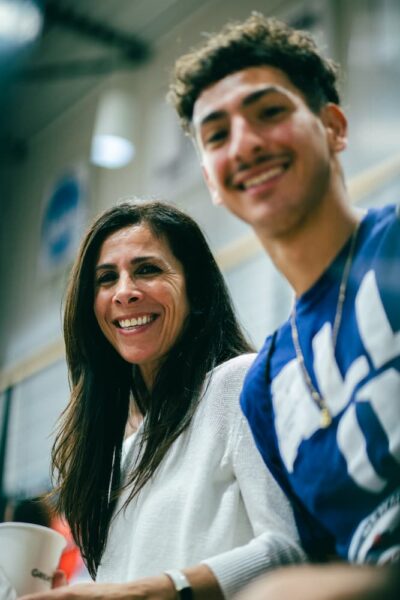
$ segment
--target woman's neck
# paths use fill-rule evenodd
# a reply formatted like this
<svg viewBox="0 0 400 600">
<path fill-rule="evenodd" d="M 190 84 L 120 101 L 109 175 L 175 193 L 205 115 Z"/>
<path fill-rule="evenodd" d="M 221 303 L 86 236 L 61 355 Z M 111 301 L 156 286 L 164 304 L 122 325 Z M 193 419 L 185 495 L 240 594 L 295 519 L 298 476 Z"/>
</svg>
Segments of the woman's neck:
<svg viewBox="0 0 400 600">
<path fill-rule="evenodd" d="M 137 431 L 141 424 L 143 420 L 143 416 L 133 398 L 131 398 L 129 406 L 129 410 L 128 417 L 125 430 L 125 439 L 131 435 Z"/>
</svg>

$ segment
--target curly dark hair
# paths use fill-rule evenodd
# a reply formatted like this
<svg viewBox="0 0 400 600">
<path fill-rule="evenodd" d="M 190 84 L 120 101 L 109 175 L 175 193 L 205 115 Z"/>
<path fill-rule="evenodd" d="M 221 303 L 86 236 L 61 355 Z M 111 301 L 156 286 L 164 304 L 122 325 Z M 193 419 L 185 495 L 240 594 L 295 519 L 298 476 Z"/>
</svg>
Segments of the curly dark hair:
<svg viewBox="0 0 400 600">
<path fill-rule="evenodd" d="M 177 111 L 183 129 L 189 134 L 195 102 L 204 89 L 230 74 L 248 67 L 265 65 L 277 68 L 284 72 L 295 86 L 303 93 L 312 111 L 318 112 L 326 102 L 341 103 L 337 86 L 338 66 L 330 59 L 324 58 L 310 34 L 304 31 L 294 29 L 285 23 L 274 18 L 267 18 L 259 13 L 253 13 L 245 22 L 229 22 L 218 34 L 208 35 L 207 41 L 197 48 L 179 58 L 175 65 L 167 98 Z"/>
</svg>

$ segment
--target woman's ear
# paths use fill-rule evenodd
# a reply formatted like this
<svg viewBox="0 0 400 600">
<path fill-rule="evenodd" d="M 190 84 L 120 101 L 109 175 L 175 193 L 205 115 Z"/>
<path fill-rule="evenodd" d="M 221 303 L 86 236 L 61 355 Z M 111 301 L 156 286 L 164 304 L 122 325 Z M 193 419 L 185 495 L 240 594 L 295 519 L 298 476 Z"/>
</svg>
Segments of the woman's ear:
<svg viewBox="0 0 400 600">
<path fill-rule="evenodd" d="M 209 190 L 213 204 L 216 205 L 221 205 L 224 203 L 223 202 L 219 195 L 215 185 L 212 181 L 207 171 L 206 167 L 202 163 L 201 167 L 204 179 L 207 186 Z"/>
<path fill-rule="evenodd" d="M 333 152 L 337 153 L 346 149 L 348 140 L 347 135 L 347 118 L 339 105 L 332 103 L 327 103 L 322 109 L 320 114 L 322 122 L 326 128 L 329 138 L 329 143 Z"/>
</svg>

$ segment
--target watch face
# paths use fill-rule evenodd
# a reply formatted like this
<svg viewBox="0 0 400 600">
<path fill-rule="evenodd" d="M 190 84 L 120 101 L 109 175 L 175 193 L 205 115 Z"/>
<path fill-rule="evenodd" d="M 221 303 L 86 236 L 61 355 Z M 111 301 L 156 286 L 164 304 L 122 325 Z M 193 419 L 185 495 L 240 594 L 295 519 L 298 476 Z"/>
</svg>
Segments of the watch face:
<svg viewBox="0 0 400 600">
<path fill-rule="evenodd" d="M 169 570 L 164 572 L 172 581 L 179 596 L 183 600 L 192 600 L 193 597 L 191 585 L 185 575 L 181 571 L 177 570 Z"/>
</svg>

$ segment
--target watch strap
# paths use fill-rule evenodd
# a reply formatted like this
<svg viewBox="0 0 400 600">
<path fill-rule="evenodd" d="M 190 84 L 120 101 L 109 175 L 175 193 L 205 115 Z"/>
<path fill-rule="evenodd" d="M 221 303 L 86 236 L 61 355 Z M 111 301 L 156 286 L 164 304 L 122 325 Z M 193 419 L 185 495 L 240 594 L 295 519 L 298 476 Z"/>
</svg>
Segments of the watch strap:
<svg viewBox="0 0 400 600">
<path fill-rule="evenodd" d="M 177 569 L 170 569 L 163 572 L 170 578 L 174 585 L 177 593 L 177 597 L 181 600 L 192 600 L 193 598 L 192 588 L 187 578 L 184 573 Z"/>
</svg>

